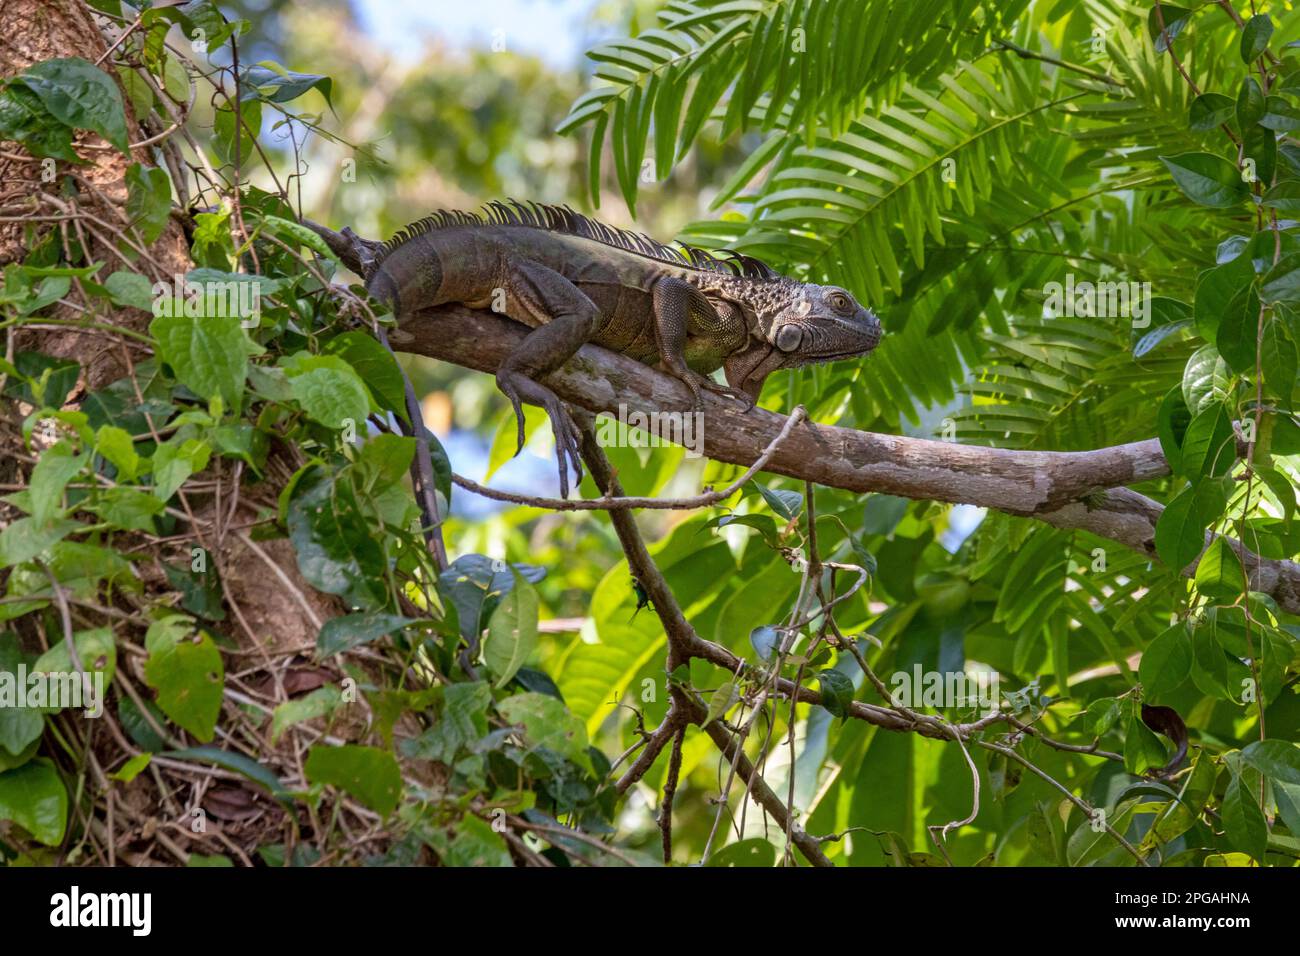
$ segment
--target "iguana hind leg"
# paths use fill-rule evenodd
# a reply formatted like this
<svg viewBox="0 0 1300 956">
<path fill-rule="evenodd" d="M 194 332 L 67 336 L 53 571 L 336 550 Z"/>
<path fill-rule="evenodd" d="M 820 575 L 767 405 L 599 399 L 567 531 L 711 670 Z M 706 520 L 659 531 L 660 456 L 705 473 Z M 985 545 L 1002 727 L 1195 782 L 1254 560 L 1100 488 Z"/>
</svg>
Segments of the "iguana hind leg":
<svg viewBox="0 0 1300 956">
<path fill-rule="evenodd" d="M 574 355 L 592 336 L 598 316 L 598 309 L 584 293 L 560 274 L 540 264 L 524 260 L 509 265 L 509 290 L 516 304 L 542 324 L 533 329 L 502 363 L 496 377 L 498 387 L 512 403 L 518 423 L 518 454 L 525 441 L 525 428 L 521 402 L 537 405 L 547 412 L 554 432 L 562 498 L 568 496 L 570 464 L 580 483 L 583 471 L 579 454 L 581 434 L 569 411 L 554 392 L 539 381 Z"/>
<path fill-rule="evenodd" d="M 723 385 L 689 367 L 686 362 L 685 353 L 688 331 L 695 330 L 716 335 L 727 331 L 727 322 L 716 310 L 703 293 L 683 279 L 671 275 L 654 283 L 653 302 L 655 329 L 661 367 L 690 387 L 697 410 L 702 406 L 702 389 L 735 398 L 752 408 L 755 401 L 743 391 Z"/>
</svg>

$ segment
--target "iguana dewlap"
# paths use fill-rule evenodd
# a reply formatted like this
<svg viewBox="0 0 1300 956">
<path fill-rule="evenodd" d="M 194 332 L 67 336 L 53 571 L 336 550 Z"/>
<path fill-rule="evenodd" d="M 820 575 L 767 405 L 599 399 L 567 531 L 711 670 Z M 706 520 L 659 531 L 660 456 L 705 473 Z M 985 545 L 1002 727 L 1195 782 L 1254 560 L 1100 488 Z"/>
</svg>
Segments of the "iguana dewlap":
<svg viewBox="0 0 1300 956">
<path fill-rule="evenodd" d="M 519 449 L 525 438 L 521 401 L 546 410 L 555 432 L 562 496 L 568 493 L 568 463 L 580 477 L 579 432 L 566 408 L 542 380 L 589 342 L 659 367 L 686 383 L 700 406 L 702 389 L 732 395 L 753 406 L 766 376 L 779 369 L 864 355 L 876 347 L 882 335 L 879 320 L 842 288 L 802 283 L 778 274 L 759 261 L 730 252 L 720 257 L 690 247 L 672 248 L 641 235 L 607 226 L 562 206 L 492 202 L 481 215 L 447 210 L 417 221 L 383 244 L 307 223 L 324 238 L 342 261 L 365 279 L 367 290 L 402 319 L 418 310 L 449 303 L 494 310 L 533 329 L 499 367 L 496 383 L 516 409 Z M 722 368 L 730 387 L 717 384 L 708 374 Z"/>
</svg>

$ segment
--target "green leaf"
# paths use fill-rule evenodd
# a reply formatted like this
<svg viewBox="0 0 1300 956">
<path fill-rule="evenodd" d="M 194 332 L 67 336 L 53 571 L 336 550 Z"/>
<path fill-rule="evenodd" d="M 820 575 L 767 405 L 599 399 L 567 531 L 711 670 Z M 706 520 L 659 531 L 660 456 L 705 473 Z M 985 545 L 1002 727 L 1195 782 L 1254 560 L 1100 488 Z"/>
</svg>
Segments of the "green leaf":
<svg viewBox="0 0 1300 956">
<path fill-rule="evenodd" d="M 152 758 L 152 754 L 148 752 L 143 752 L 130 757 L 119 769 L 109 775 L 110 779 L 128 784 L 147 768 Z"/>
<path fill-rule="evenodd" d="M 225 408 L 237 411 L 241 408 L 243 387 L 248 365 L 248 341 L 237 316 L 213 315 L 196 318 L 180 315 L 173 316 L 161 315 L 150 323 L 150 332 L 158 344 L 162 359 L 174 370 L 178 380 L 204 399 L 221 398 Z"/>
<path fill-rule="evenodd" d="M 196 747 L 179 750 L 161 752 L 159 756 L 194 762 L 209 763 L 240 774 L 248 779 L 265 787 L 272 796 L 284 801 L 288 792 L 282 781 L 271 771 L 261 764 L 239 753 L 225 750 L 215 747 Z"/>
<path fill-rule="evenodd" d="M 163 562 L 162 567 L 169 585 L 181 594 L 179 607 L 201 618 L 217 622 L 225 620 L 226 615 L 223 605 L 223 592 L 221 580 L 216 567 L 207 567 L 201 571 L 195 570 L 192 565 L 176 566 Z"/>
<path fill-rule="evenodd" d="M 1142 654 L 1139 670 L 1139 678 L 1143 686 L 1143 694 L 1147 699 L 1156 700 L 1166 697 L 1185 682 L 1190 673 L 1193 655 L 1191 638 L 1183 624 L 1179 623 L 1172 626 L 1155 638 Z"/>
<path fill-rule="evenodd" d="M 454 765 L 460 753 L 480 741 L 488 732 L 487 708 L 492 704 L 492 695 L 486 681 L 475 681 L 446 685 L 443 706 L 437 723 L 408 744 L 405 752 L 410 756 L 442 762 L 450 766 Z"/>
<path fill-rule="evenodd" d="M 0 819 L 12 821 L 31 834 L 34 839 L 48 846 L 58 846 L 62 841 L 66 827 L 68 804 L 67 792 L 52 762 L 45 758 L 40 758 L 0 774 Z"/>
<path fill-rule="evenodd" d="M 1247 64 L 1251 63 L 1266 51 L 1274 29 L 1273 25 L 1269 16 L 1265 14 L 1258 14 L 1253 16 L 1247 21 L 1242 29 L 1240 41 L 1240 54 L 1243 61 Z"/>
<path fill-rule="evenodd" d="M 750 634 L 750 642 L 761 660 L 766 661 L 770 660 L 780 642 L 780 633 L 770 625 L 763 625 L 752 630 Z"/>
<path fill-rule="evenodd" d="M 711 694 L 705 719 L 702 725 L 706 727 L 723 717 L 735 704 L 739 699 L 739 693 L 735 681 L 728 680 L 721 683 Z"/>
<path fill-rule="evenodd" d="M 1157 417 L 1157 429 L 1162 451 L 1172 472 L 1176 474 L 1182 474 L 1181 451 L 1183 439 L 1192 416 L 1185 403 L 1181 388 L 1176 386 L 1170 390 L 1162 401 Z"/>
<path fill-rule="evenodd" d="M 530 692 L 515 695 L 501 702 L 497 707 L 503 717 L 509 724 L 523 725 L 526 738 L 533 746 L 549 748 L 590 773 L 592 767 L 588 751 L 588 736 L 583 722 L 569 712 L 562 702 L 548 695 Z"/>
<path fill-rule="evenodd" d="M 514 863 L 503 838 L 490 823 L 467 813 L 456 825 L 454 835 L 444 848 L 437 848 L 443 866 L 462 868 L 512 867 Z"/>
<path fill-rule="evenodd" d="M 1254 164 L 1254 175 L 1250 182 L 1258 182 L 1267 188 L 1273 181 L 1276 167 L 1277 153 L 1277 142 L 1275 132 L 1257 124 L 1246 127 L 1242 137 L 1242 152 Z M 1249 175 L 1249 167 L 1242 171 Z"/>
<path fill-rule="evenodd" d="M 461 636 L 470 644 L 477 642 L 497 602 L 514 586 L 513 570 L 517 570 L 525 579 L 535 583 L 545 576 L 545 570 L 536 566 L 492 561 L 482 555 L 473 554 L 460 556 L 439 576 L 438 587 L 440 595 L 455 607 Z"/>
<path fill-rule="evenodd" d="M 273 103 L 283 103 L 294 99 L 313 89 L 318 89 L 331 107 L 332 80 L 329 76 L 292 72 L 272 61 L 263 61 L 242 71 L 240 84 L 249 88 L 249 92 Z"/>
<path fill-rule="evenodd" d="M 1172 570 L 1181 571 L 1195 560 L 1205 545 L 1205 530 L 1222 511 L 1226 498 L 1218 484 L 1212 481 L 1203 481 L 1185 489 L 1170 502 L 1158 518 L 1155 531 L 1155 546 L 1160 557 Z"/>
<path fill-rule="evenodd" d="M 822 697 L 822 706 L 835 717 L 847 719 L 854 694 L 853 683 L 846 675 L 836 670 L 827 669 L 819 672 L 817 676 Z"/>
<path fill-rule="evenodd" d="M 356 613 L 328 619 L 323 625 L 317 638 L 317 655 L 324 658 L 374 641 L 414 623 L 414 619 L 383 613 Z"/>
<path fill-rule="evenodd" d="M 14 83 L 0 91 L 0 138 L 23 143 L 32 155 L 39 158 L 54 158 L 77 164 L 83 162 L 72 147 L 72 134 L 69 128 L 51 115 L 37 95 L 21 83 Z"/>
<path fill-rule="evenodd" d="M 754 485 L 770 508 L 788 522 L 800 514 L 803 506 L 803 496 L 799 492 L 791 490 L 771 489 L 755 481 Z"/>
<path fill-rule="evenodd" d="M 1264 114 L 1266 106 L 1265 97 L 1257 81 L 1252 77 L 1247 77 L 1243 82 L 1236 102 L 1236 116 L 1239 129 L 1244 133 L 1257 124 Z"/>
<path fill-rule="evenodd" d="M 368 492 L 385 490 L 399 483 L 408 472 L 414 459 L 417 448 L 416 438 L 383 433 L 370 437 L 362 447 L 356 463 L 365 476 L 362 490 Z"/>
<path fill-rule="evenodd" d="M 1185 405 L 1194 416 L 1213 402 L 1226 400 L 1229 396 L 1230 374 L 1226 364 L 1213 345 L 1206 345 L 1191 356 L 1187 363 L 1182 381 L 1182 387 Z"/>
<path fill-rule="evenodd" d="M 311 229 L 298 223 L 273 215 L 265 215 L 261 220 L 266 229 L 291 245 L 305 246 L 325 258 L 337 259 L 322 238 Z"/>
<path fill-rule="evenodd" d="M 72 360 L 53 357 L 36 352 L 19 352 L 13 361 L 20 377 L 6 386 L 5 393 L 16 396 L 37 406 L 59 407 L 64 404 L 69 393 L 76 384 L 81 372 L 80 364 Z"/>
<path fill-rule="evenodd" d="M 1263 862 L 1268 838 L 1268 826 L 1262 811 L 1248 787 L 1240 776 L 1234 776 L 1227 789 L 1221 807 L 1222 820 L 1227 836 L 1234 848 L 1247 853 L 1257 861 Z"/>
<path fill-rule="evenodd" d="M 47 524 L 38 523 L 34 518 L 24 517 L 12 522 L 0 532 L 0 567 L 10 567 L 28 561 L 40 554 L 70 533 L 82 526 L 76 521 L 60 519 Z"/>
<path fill-rule="evenodd" d="M 1223 94 L 1210 92 L 1201 94 L 1194 99 L 1189 110 L 1189 129 L 1197 131 L 1206 131 L 1214 129 L 1232 119 L 1235 114 L 1235 102 Z"/>
<path fill-rule="evenodd" d="M 151 460 L 154 484 L 153 493 L 160 501 L 167 502 L 190 476 L 205 469 L 210 458 L 211 448 L 207 443 L 193 438 L 185 438 L 179 434 L 156 448 Z"/>
<path fill-rule="evenodd" d="M 1139 774 L 1149 768 L 1164 766 L 1167 759 L 1167 751 L 1157 735 L 1151 731 L 1139 717 L 1136 705 L 1126 721 L 1124 747 L 1124 767 L 1131 774 Z"/>
<path fill-rule="evenodd" d="M 126 271 L 118 271 L 111 274 L 105 281 L 105 286 L 112 301 L 118 305 L 127 306 L 146 311 L 152 311 L 153 301 L 152 286 L 147 277 L 136 272 Z"/>
<path fill-rule="evenodd" d="M 269 451 L 269 441 L 267 433 L 250 424 L 222 424 L 212 429 L 209 433 L 217 451 L 222 456 L 241 460 L 250 466 L 256 475 L 261 476 Z"/>
<path fill-rule="evenodd" d="M 361 433 L 370 408 L 370 396 L 362 379 L 344 360 L 335 356 L 305 356 L 289 369 L 290 385 L 294 398 L 311 418 L 329 428 L 341 429 L 349 422 Z"/>
<path fill-rule="evenodd" d="M 1300 253 L 1292 253 L 1285 256 L 1264 275 L 1260 290 L 1260 297 L 1265 303 L 1274 304 L 1280 302 L 1291 304 L 1300 304 Z"/>
<path fill-rule="evenodd" d="M 1300 128 L 1300 109 L 1281 96 L 1269 95 L 1265 98 L 1265 112 L 1258 124 L 1266 129 L 1277 132 L 1292 132 Z"/>
<path fill-rule="evenodd" d="M 181 615 L 170 615 L 151 624 L 146 634 L 145 645 L 149 655 L 144 670 L 146 683 L 157 691 L 156 703 L 170 719 L 203 742 L 212 740 L 223 697 L 224 669 L 219 651 L 207 633 L 194 628 L 192 620 Z"/>
<path fill-rule="evenodd" d="M 125 429 L 112 425 L 104 425 L 96 432 L 95 452 L 113 465 L 117 472 L 117 478 L 121 481 L 134 481 L 138 474 L 143 459 L 136 450 L 133 438 Z"/>
<path fill-rule="evenodd" d="M 40 98 L 46 109 L 56 118 L 70 127 L 93 130 L 125 154 L 129 152 L 124 106 L 116 84 L 109 75 L 81 57 L 45 60 L 37 63 L 21 75 L 21 81 Z"/>
<path fill-rule="evenodd" d="M 236 142 L 238 142 L 239 160 L 242 167 L 246 169 L 260 160 L 255 148 L 253 135 L 262 129 L 262 104 L 255 100 L 245 100 L 240 103 L 238 118 L 234 109 L 228 106 L 219 107 L 213 114 L 213 147 L 223 162 L 233 164 L 236 157 Z"/>
<path fill-rule="evenodd" d="M 503 598 L 490 618 L 487 638 L 484 647 L 484 661 L 491 673 L 497 675 L 496 690 L 505 687 L 531 655 L 537 644 L 539 602 L 537 593 L 527 581 L 511 568 L 515 586 Z"/>
<path fill-rule="evenodd" d="M 1165 53 L 1172 43 L 1184 30 L 1192 13 L 1189 9 L 1171 4 L 1160 4 L 1151 6 L 1147 19 L 1148 32 L 1157 53 Z"/>
<path fill-rule="evenodd" d="M 358 374 L 382 408 L 392 412 L 403 420 L 407 420 L 405 401 L 405 384 L 402 372 L 394 356 L 373 337 L 363 332 L 355 331 L 341 334 L 325 343 L 324 348 L 325 353 L 339 356 Z"/>
<path fill-rule="evenodd" d="M 1197 567 L 1194 584 L 1199 592 L 1214 600 L 1230 601 L 1243 594 L 1247 588 L 1239 557 L 1222 537 L 1216 536 L 1206 550 Z"/>
<path fill-rule="evenodd" d="M 1214 628 L 1206 623 L 1195 627 L 1192 634 L 1193 654 L 1192 680 L 1195 686 L 1210 697 L 1223 700 L 1233 699 L 1228 683 L 1227 658 L 1222 648 L 1214 636 Z"/>
<path fill-rule="evenodd" d="M 1091 725 L 1094 734 L 1099 737 L 1107 733 L 1115 726 L 1122 714 L 1119 699 L 1112 697 L 1105 697 L 1094 701 L 1089 704 L 1085 713 L 1087 720 Z"/>
<path fill-rule="evenodd" d="M 1181 474 L 1193 481 L 1203 477 L 1218 477 L 1228 473 L 1236 462 L 1237 458 L 1235 434 L 1227 407 L 1220 401 L 1206 407 L 1193 417 L 1182 441 L 1180 457 Z"/>
<path fill-rule="evenodd" d="M 193 40 L 195 31 L 202 30 L 209 55 L 229 40 L 232 35 L 239 35 L 247 31 L 249 25 L 247 21 L 237 20 L 233 22 L 228 22 L 212 0 L 188 0 L 173 10 L 154 8 L 160 15 L 175 16 L 186 29 L 185 34 Z"/>
<path fill-rule="evenodd" d="M 1253 467 L 1256 474 L 1277 499 L 1283 510 L 1284 519 L 1289 527 L 1296 510 L 1296 498 L 1295 489 L 1289 478 L 1276 469 L 1271 467 L 1257 464 Z"/>
<path fill-rule="evenodd" d="M 1245 762 L 1256 768 L 1271 781 L 1291 785 L 1300 785 L 1300 749 L 1292 742 L 1273 739 L 1266 739 L 1249 744 L 1242 750 L 1242 756 Z"/>
<path fill-rule="evenodd" d="M 1259 296 L 1253 286 L 1246 286 L 1240 290 L 1229 303 L 1222 317 L 1214 339 L 1218 351 L 1233 371 L 1243 374 L 1253 374 L 1255 368 L 1258 331 L 1261 312 Z"/>
<path fill-rule="evenodd" d="M 288 700 L 276 706 L 272 717 L 271 740 L 272 744 L 277 742 L 286 729 L 297 724 L 329 715 L 343 702 L 342 693 L 337 687 L 326 685 L 315 689 L 304 697 Z"/>
<path fill-rule="evenodd" d="M 0 772 L 26 762 L 43 733 L 45 725 L 43 713 L 39 708 L 0 706 Z M 18 645 L 16 635 L 8 632 L 0 635 L 0 674 L 16 675 L 20 664 L 30 662 Z"/>
<path fill-rule="evenodd" d="M 74 632 L 73 639 L 82 668 L 87 675 L 102 674 L 105 692 L 116 674 L 116 646 L 111 628 L 104 627 Z M 51 674 L 71 674 L 76 672 L 65 638 L 36 660 L 30 671 Z"/>
<path fill-rule="evenodd" d="M 295 548 L 299 569 L 309 584 L 326 593 L 343 595 L 353 605 L 371 607 L 381 604 L 387 589 L 385 578 L 387 564 L 380 542 L 375 539 L 347 479 L 318 478 L 306 486 L 300 481 L 289 504 L 287 519 L 290 538 Z"/>
<path fill-rule="evenodd" d="M 1202 272 L 1198 277 L 1194 303 L 1194 323 L 1201 336 L 1211 343 L 1215 340 L 1224 315 L 1233 301 L 1253 282 L 1255 275 L 1249 253 L 1242 253 L 1232 260 Z"/>
<path fill-rule="evenodd" d="M 1216 208 L 1230 208 L 1243 202 L 1249 194 L 1249 190 L 1233 164 L 1219 156 L 1201 152 L 1193 152 L 1171 157 L 1160 157 L 1182 192 L 1196 203 Z"/>
<path fill-rule="evenodd" d="M 1300 181 L 1292 179 L 1279 182 L 1266 191 L 1262 200 L 1262 206 L 1275 209 L 1282 213 L 1295 213 L 1300 212 Z"/>
<path fill-rule="evenodd" d="M 137 163 L 128 167 L 125 176 L 128 189 L 126 208 L 131 224 L 137 228 L 146 245 L 151 244 L 162 234 L 169 220 L 172 202 L 170 179 L 165 171 L 156 167 L 147 167 Z"/>
<path fill-rule="evenodd" d="M 62 511 L 63 492 L 70 480 L 79 473 L 85 461 L 84 457 L 74 454 L 67 442 L 61 441 L 42 452 L 33 470 L 29 484 L 29 499 L 31 514 L 34 521 L 41 525 L 46 525 Z"/>
<path fill-rule="evenodd" d="M 154 96 L 150 84 L 143 78 L 138 70 L 125 66 L 118 66 L 116 70 L 117 76 L 131 106 L 133 114 L 139 119 L 147 117 L 154 107 Z"/>
<path fill-rule="evenodd" d="M 313 782 L 335 786 L 357 798 L 362 804 L 386 817 L 396 808 L 401 796 L 403 787 L 399 766 L 392 753 L 369 746 L 353 745 L 333 746 L 319 745 L 311 748 L 304 766 L 307 779 Z"/>
<path fill-rule="evenodd" d="M 735 868 L 739 867 L 754 868 L 772 868 L 776 865 L 777 852 L 775 847 L 764 838 L 749 838 L 732 843 L 713 853 L 704 865 L 710 867 Z"/>
<path fill-rule="evenodd" d="M 1290 409 L 1300 367 L 1300 360 L 1296 345 L 1286 324 L 1275 314 L 1269 314 L 1265 320 L 1259 353 L 1260 363 L 1264 378 L 1271 394 L 1275 395 L 1284 407 Z"/>
</svg>

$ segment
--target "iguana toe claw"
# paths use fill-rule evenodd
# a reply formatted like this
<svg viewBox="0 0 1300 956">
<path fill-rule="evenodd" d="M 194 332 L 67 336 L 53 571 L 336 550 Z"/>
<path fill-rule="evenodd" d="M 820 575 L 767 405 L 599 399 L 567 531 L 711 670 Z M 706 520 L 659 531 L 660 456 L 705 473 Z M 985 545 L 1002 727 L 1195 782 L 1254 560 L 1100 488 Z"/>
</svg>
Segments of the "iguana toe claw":
<svg viewBox="0 0 1300 956">
<path fill-rule="evenodd" d="M 567 409 L 562 403 L 557 402 L 552 406 L 548 405 L 546 409 L 552 425 L 555 441 L 560 483 L 560 496 L 567 499 L 569 492 L 569 470 L 570 464 L 580 485 L 583 475 L 580 453 L 581 433 Z"/>
<path fill-rule="evenodd" d="M 720 384 L 707 377 L 702 384 L 710 391 L 721 396 L 735 399 L 745 405 L 745 411 L 752 410 L 755 405 L 755 399 L 745 391 Z"/>
<path fill-rule="evenodd" d="M 521 401 L 518 395 L 513 389 L 509 389 L 504 385 L 498 385 L 511 403 L 516 416 L 517 424 L 517 447 L 514 455 L 518 456 L 523 449 L 526 441 L 525 417 L 522 408 Z"/>
</svg>

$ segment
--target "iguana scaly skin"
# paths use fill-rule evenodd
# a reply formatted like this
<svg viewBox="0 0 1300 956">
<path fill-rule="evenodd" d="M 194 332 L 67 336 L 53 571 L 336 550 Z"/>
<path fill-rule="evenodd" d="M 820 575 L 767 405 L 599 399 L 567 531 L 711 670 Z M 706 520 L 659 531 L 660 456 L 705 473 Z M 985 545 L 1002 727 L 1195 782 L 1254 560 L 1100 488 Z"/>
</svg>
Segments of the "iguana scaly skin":
<svg viewBox="0 0 1300 956">
<path fill-rule="evenodd" d="M 346 228 L 341 234 L 308 222 L 347 266 L 362 276 L 371 295 L 391 308 L 399 321 L 418 310 L 449 303 L 497 311 L 533 329 L 497 370 L 497 383 L 517 412 L 519 449 L 525 438 L 521 401 L 545 409 L 555 432 L 562 496 L 568 493 L 568 463 L 580 477 L 579 431 L 565 407 L 542 380 L 589 342 L 659 367 L 687 384 L 701 407 L 702 389 L 733 396 L 753 407 L 766 376 L 779 369 L 864 355 L 878 346 L 882 333 L 878 319 L 842 288 L 802 283 L 779 274 L 755 259 L 728 252 L 717 256 L 689 247 L 670 247 L 641 235 L 604 225 L 563 206 L 492 202 L 481 215 L 445 210 L 412 224 L 384 243 L 361 239 Z M 722 368 L 729 386 L 716 383 L 708 374 Z"/>
</svg>

